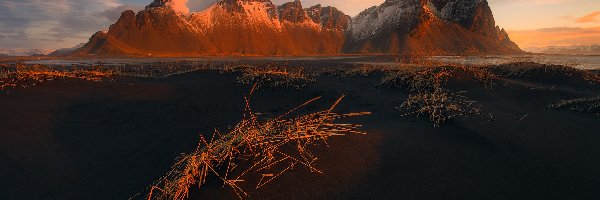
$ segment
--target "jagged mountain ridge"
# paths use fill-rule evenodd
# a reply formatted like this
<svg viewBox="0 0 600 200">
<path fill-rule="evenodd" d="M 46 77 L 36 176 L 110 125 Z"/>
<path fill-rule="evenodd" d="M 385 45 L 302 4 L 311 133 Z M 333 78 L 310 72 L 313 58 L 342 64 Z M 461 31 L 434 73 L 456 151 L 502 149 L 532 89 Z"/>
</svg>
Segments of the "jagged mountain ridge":
<svg viewBox="0 0 600 200">
<path fill-rule="evenodd" d="M 509 38 L 507 33 L 496 25 L 490 8 L 486 0 L 387 0 L 382 5 L 366 9 L 351 21 L 350 36 L 345 43 L 344 52 L 351 52 L 391 54 L 445 55 L 452 54 L 503 54 L 518 53 L 522 51 Z"/>
<path fill-rule="evenodd" d="M 145 9 L 136 14 L 132 11 L 126 11 L 115 24 L 110 27 L 108 33 L 99 32 L 94 35 L 89 43 L 77 53 L 112 54 L 174 54 L 184 54 L 188 53 L 218 55 L 244 54 L 257 55 L 295 55 L 318 54 L 336 54 L 340 52 L 344 41 L 344 31 L 335 27 L 344 27 L 337 23 L 323 25 L 319 22 L 314 22 L 302 8 L 299 13 L 295 7 L 301 7 L 300 1 L 287 3 L 280 6 L 276 6 L 268 0 L 222 0 L 202 12 L 187 14 L 177 13 L 161 0 L 157 0 L 163 3 L 153 3 Z M 339 11 L 335 16 L 350 18 Z M 326 9 L 321 7 L 319 11 Z"/>
<path fill-rule="evenodd" d="M 380 6 L 367 9 L 356 17 L 352 18 L 335 8 L 318 5 L 304 9 L 300 0 L 276 6 L 269 0 L 221 0 L 203 11 L 190 14 L 178 11 L 169 0 L 156 0 L 140 12 L 125 11 L 117 22 L 110 27 L 108 32 L 98 32 L 75 54 L 144 55 L 150 54 L 161 55 L 198 54 L 211 55 L 305 55 L 355 53 L 368 54 L 436 54 L 511 53 L 520 52 L 517 46 L 509 40 L 507 33 L 496 26 L 490 9 L 486 0 L 388 0 Z"/>
</svg>

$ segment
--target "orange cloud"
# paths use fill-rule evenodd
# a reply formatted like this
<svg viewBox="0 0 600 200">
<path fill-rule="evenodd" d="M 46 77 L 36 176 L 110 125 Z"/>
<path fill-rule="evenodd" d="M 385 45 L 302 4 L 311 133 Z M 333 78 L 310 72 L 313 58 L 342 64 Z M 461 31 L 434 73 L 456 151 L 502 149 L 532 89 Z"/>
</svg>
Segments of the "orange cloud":
<svg viewBox="0 0 600 200">
<path fill-rule="evenodd" d="M 583 23 L 596 22 L 600 21 L 600 11 L 595 11 L 597 12 L 593 12 L 580 18 L 577 18 L 576 21 L 578 23 Z"/>
<path fill-rule="evenodd" d="M 522 48 L 529 48 L 553 46 L 587 45 L 600 44 L 600 26 L 598 27 L 583 28 L 579 27 L 559 27 L 529 30 L 508 30 L 510 38 Z"/>
</svg>

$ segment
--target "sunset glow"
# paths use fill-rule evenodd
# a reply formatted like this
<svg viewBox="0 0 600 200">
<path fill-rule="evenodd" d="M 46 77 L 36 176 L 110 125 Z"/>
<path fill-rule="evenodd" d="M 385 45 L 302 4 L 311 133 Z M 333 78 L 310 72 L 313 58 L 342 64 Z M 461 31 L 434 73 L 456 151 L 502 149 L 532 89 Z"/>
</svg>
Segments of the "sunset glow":
<svg viewBox="0 0 600 200">
<path fill-rule="evenodd" d="M 519 44 L 521 48 L 525 49 L 530 48 L 552 46 L 588 45 L 591 45 L 600 43 L 600 27 L 580 28 L 559 27 L 555 28 L 551 28 L 530 30 L 508 30 L 512 40 Z"/>
<path fill-rule="evenodd" d="M 583 45 L 600 44 L 600 37 L 598 33 L 598 28 L 600 25 L 600 1 L 592 0 L 538 0 L 534 1 L 514 0 L 491 0 L 490 5 L 493 10 L 498 25 L 505 28 L 513 40 L 523 49 L 538 48 L 549 46 L 560 46 Z"/>
</svg>

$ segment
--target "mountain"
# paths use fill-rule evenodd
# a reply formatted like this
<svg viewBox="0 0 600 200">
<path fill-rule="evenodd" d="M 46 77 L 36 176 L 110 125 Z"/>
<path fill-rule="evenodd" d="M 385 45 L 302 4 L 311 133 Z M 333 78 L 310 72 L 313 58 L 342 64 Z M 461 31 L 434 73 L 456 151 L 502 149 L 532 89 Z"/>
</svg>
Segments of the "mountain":
<svg viewBox="0 0 600 200">
<path fill-rule="evenodd" d="M 49 50 L 35 49 L 30 49 L 32 50 L 25 51 L 24 54 L 28 56 L 44 56 L 49 54 L 50 52 Z"/>
<path fill-rule="evenodd" d="M 521 53 L 517 45 L 510 40 L 507 33 L 496 25 L 492 12 L 486 0 L 387 0 L 382 5 L 365 10 L 352 20 L 350 27 L 350 34 L 344 48 L 346 52 L 397 54 L 446 55 L 451 54 L 498 54 Z"/>
<path fill-rule="evenodd" d="M 80 54 L 158 54 L 167 55 L 190 54 L 230 55 L 234 54 L 257 55 L 296 55 L 319 54 L 340 54 L 344 41 L 344 29 L 350 17 L 333 8 L 317 6 L 303 9 L 300 1 L 290 2 L 277 7 L 270 0 L 222 0 L 201 12 L 186 14 L 177 12 L 166 4 L 156 2 L 165 0 L 157 0 L 136 14 L 132 11 L 125 11 L 117 22 L 111 26 L 107 32 L 97 32 L 85 46 L 76 52 Z M 308 10 L 312 11 L 310 16 Z"/>
<path fill-rule="evenodd" d="M 535 53 L 554 54 L 576 55 L 600 55 L 600 45 L 574 45 L 572 46 L 551 46 L 539 48 L 532 48 L 526 49 L 526 51 Z"/>
<path fill-rule="evenodd" d="M 15 56 L 17 54 L 15 50 L 9 49 L 0 49 L 0 55 L 4 56 L 2 57 Z"/>
<path fill-rule="evenodd" d="M 0 49 L 0 54 L 4 56 L 4 57 L 11 56 L 44 56 L 51 52 L 49 51 L 51 50 L 37 49 Z"/>
<path fill-rule="evenodd" d="M 124 11 L 116 23 L 110 26 L 108 32 L 98 32 L 91 37 L 89 42 L 73 54 L 136 55 L 155 55 L 172 56 L 190 54 L 217 55 L 313 55 L 350 53 L 373 54 L 437 54 L 520 53 L 520 49 L 510 41 L 506 32 L 495 25 L 491 10 L 485 0 L 388 0 L 379 6 L 370 8 L 353 18 L 333 7 L 325 7 L 318 5 L 305 9 L 299 0 L 276 6 L 269 0 L 221 0 L 203 11 L 191 13 L 173 0 L 155 0 L 137 14 L 132 11 Z"/>
<path fill-rule="evenodd" d="M 64 48 L 56 50 L 48 54 L 50 56 L 63 56 L 71 54 L 76 51 L 83 47 L 85 44 L 86 43 L 81 43 L 73 47 L 69 48 Z"/>
</svg>

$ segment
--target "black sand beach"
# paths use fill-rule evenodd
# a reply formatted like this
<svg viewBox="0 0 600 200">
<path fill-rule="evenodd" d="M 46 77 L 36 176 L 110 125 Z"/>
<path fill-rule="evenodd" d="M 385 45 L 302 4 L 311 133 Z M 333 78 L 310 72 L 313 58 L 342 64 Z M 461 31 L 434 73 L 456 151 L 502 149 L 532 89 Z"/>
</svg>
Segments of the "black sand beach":
<svg viewBox="0 0 600 200">
<path fill-rule="evenodd" d="M 466 95 L 494 116 L 494 120 L 486 123 L 471 118 L 451 120 L 436 129 L 426 117 L 404 116 L 397 109 L 410 94 L 403 88 L 378 87 L 384 74 L 373 73 L 365 77 L 354 76 L 338 77 L 324 74 L 302 89 L 263 88 L 255 93 L 252 101 L 256 110 L 267 116 L 275 116 L 319 95 L 324 98 L 302 112 L 324 109 L 343 94 L 347 96 L 335 110 L 341 112 L 370 111 L 373 115 L 347 119 L 352 123 L 363 124 L 368 135 L 351 135 L 333 138 L 315 152 L 320 157 L 316 164 L 325 174 L 313 174 L 300 166 L 258 191 L 248 185 L 249 199 L 600 199 L 600 118 L 591 114 L 552 109 L 546 107 L 561 100 L 599 95 L 600 87 L 575 81 L 546 80 L 543 73 L 531 78 L 504 78 L 504 83 L 488 89 L 469 78 L 456 78 L 448 81 L 448 88 L 454 91 L 467 91 Z M 178 155 L 195 150 L 200 134 L 209 136 L 216 127 L 223 131 L 240 121 L 243 110 L 243 96 L 251 86 L 236 84 L 237 73 L 225 73 L 209 70 L 183 74 L 161 79 L 118 77 L 111 81 L 92 82 L 72 79 L 62 79 L 46 82 L 36 87 L 9 89 L 0 95 L 0 198 L 6 199 L 128 199 L 145 188 L 168 171 Z M 205 188 L 193 191 L 190 199 L 237 199 L 236 195 L 217 181 L 211 180 Z"/>
</svg>

